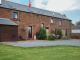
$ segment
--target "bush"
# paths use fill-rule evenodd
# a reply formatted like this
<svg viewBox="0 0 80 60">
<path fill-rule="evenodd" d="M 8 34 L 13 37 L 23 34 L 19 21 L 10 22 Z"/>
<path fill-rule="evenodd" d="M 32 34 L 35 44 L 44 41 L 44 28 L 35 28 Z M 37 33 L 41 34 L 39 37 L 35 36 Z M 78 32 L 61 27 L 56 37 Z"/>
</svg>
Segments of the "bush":
<svg viewBox="0 0 80 60">
<path fill-rule="evenodd" d="M 49 35 L 48 38 L 48 40 L 55 40 L 56 39 L 55 36 L 51 35 Z"/>
<path fill-rule="evenodd" d="M 61 39 L 62 37 L 62 31 L 59 29 L 57 29 L 55 33 L 57 39 Z"/>
<path fill-rule="evenodd" d="M 47 37 L 46 33 L 46 29 L 43 27 L 42 26 L 37 34 L 36 33 L 36 38 L 40 40 L 45 40 Z"/>
</svg>

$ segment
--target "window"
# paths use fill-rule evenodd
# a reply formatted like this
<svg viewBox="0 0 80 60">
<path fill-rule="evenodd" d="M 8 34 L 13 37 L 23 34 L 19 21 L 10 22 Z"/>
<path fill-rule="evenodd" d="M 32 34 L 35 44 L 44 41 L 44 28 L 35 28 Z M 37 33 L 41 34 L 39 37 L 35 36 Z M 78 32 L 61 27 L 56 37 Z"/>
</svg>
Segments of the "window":
<svg viewBox="0 0 80 60">
<path fill-rule="evenodd" d="M 42 22 L 41 27 L 44 27 L 44 24 Z"/>
<path fill-rule="evenodd" d="M 12 17 L 12 18 L 17 19 L 18 17 L 18 12 L 13 12 Z"/>
<path fill-rule="evenodd" d="M 62 25 L 62 23 L 63 22 L 59 21 L 59 25 Z"/>
<path fill-rule="evenodd" d="M 51 19 L 51 23 L 53 23 L 53 19 Z"/>
</svg>

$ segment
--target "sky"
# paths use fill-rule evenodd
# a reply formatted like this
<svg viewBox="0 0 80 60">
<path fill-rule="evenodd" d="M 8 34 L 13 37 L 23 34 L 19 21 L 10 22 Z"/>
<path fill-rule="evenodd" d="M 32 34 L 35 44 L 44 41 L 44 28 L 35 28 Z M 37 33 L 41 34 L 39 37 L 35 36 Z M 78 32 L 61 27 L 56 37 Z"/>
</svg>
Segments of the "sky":
<svg viewBox="0 0 80 60">
<path fill-rule="evenodd" d="M 73 23 L 77 23 L 75 22 L 80 21 L 80 0 L 31 0 L 33 8 L 34 7 L 35 7 L 47 10 L 52 11 L 58 12 L 62 14 L 65 14 L 68 18 L 72 20 Z M 10 1 L 22 4 L 27 5 L 28 5 L 29 0 L 10 0 Z"/>
</svg>

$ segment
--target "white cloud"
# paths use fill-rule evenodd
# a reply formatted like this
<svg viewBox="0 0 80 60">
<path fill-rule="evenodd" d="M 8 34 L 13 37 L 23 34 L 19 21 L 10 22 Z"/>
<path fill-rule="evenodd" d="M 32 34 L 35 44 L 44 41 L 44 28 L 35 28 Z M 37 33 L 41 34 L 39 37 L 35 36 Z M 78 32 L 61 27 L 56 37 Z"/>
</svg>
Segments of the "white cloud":
<svg viewBox="0 0 80 60">
<path fill-rule="evenodd" d="M 75 3 L 72 8 L 73 9 L 75 10 L 76 9 L 80 10 L 80 0 L 75 0 Z"/>
<path fill-rule="evenodd" d="M 32 6 L 35 7 L 48 10 L 52 11 L 61 12 L 69 11 L 72 10 L 70 11 L 74 10 L 78 10 L 76 9 L 80 10 L 80 0 L 31 0 L 32 2 Z M 15 1 L 19 3 L 23 2 L 22 1 L 22 0 L 9 0 L 11 1 Z M 27 0 L 25 0 L 24 0 L 25 2 L 24 1 L 24 5 Z"/>
<path fill-rule="evenodd" d="M 46 0 L 34 0 L 33 5 L 33 6 L 38 8 L 45 9 L 52 11 L 62 12 L 71 10 L 80 9 L 80 0 L 48 0 L 47 4 L 45 5 L 42 3 Z"/>
<path fill-rule="evenodd" d="M 44 4 L 43 6 L 43 1 L 45 0 L 34 0 L 33 2 L 33 6 L 38 8 L 42 8 L 42 10 L 45 6 Z"/>
</svg>

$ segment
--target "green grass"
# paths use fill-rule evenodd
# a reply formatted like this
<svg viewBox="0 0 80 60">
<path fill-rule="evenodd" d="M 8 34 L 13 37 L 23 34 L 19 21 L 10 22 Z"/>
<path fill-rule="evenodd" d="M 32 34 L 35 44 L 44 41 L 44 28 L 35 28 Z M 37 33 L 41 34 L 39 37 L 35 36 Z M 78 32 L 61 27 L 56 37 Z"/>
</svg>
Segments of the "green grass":
<svg viewBox="0 0 80 60">
<path fill-rule="evenodd" d="M 43 47 L 29 48 L 18 47 L 8 46 L 0 44 L 0 60 L 80 60 L 80 47 L 76 47 L 66 46 L 62 46 L 48 47 Z"/>
</svg>

